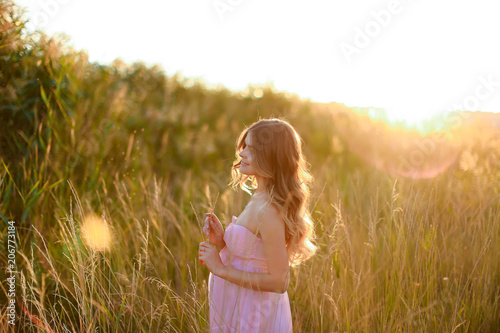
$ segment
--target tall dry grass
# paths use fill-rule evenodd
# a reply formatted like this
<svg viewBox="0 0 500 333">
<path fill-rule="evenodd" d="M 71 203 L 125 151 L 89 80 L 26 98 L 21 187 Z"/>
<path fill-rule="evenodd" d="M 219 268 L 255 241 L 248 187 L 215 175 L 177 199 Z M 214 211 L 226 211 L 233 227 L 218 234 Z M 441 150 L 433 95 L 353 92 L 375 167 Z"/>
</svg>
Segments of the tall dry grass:
<svg viewBox="0 0 500 333">
<path fill-rule="evenodd" d="M 315 213 L 319 250 L 315 257 L 293 270 L 289 292 L 294 326 L 297 332 L 373 332 L 494 332 L 497 328 L 499 313 L 499 234 L 500 209 L 497 198 L 489 196 L 491 184 L 476 184 L 474 201 L 465 201 L 452 177 L 418 183 L 393 179 L 376 173 L 370 177 L 353 174 L 347 191 L 339 190 L 336 179 L 316 179 L 324 188 L 316 188 Z M 207 330 L 207 270 L 197 261 L 197 243 L 203 239 L 201 231 L 202 221 L 190 219 L 188 209 L 201 215 L 206 210 L 217 186 L 214 182 L 202 186 L 196 181 L 188 178 L 181 184 L 190 203 L 173 201 L 167 184 L 159 180 L 131 194 L 122 181 L 114 183 L 122 195 L 110 197 L 104 194 L 79 193 L 67 182 L 73 193 L 68 207 L 62 206 L 44 219 L 56 221 L 58 227 L 42 234 L 32 225 L 35 235 L 32 243 L 19 250 L 18 257 L 22 262 L 21 279 L 23 312 L 19 311 L 23 331 L 83 331 L 203 332 Z M 98 212 L 110 227 L 113 236 L 109 251 L 95 251 L 82 240 L 81 224 L 94 211 L 91 202 L 97 194 L 101 203 Z M 238 214 L 246 198 L 228 189 L 221 193 L 216 212 L 227 225 L 232 214 Z M 27 319 L 28 313 L 40 322 Z"/>
</svg>

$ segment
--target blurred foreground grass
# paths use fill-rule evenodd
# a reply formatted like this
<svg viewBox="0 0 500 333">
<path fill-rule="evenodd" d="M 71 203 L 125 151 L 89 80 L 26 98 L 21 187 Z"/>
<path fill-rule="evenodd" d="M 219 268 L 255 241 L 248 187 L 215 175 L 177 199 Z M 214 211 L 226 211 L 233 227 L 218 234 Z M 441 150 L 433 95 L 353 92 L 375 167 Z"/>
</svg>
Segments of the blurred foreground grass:
<svg viewBox="0 0 500 333">
<path fill-rule="evenodd" d="M 167 75 L 157 66 L 127 65 L 117 60 L 111 67 L 88 62 L 86 53 L 67 48 L 65 42 L 41 34 L 23 35 L 24 21 L 10 1 L 0 2 L 0 158 L 1 261 L 4 273 L 7 266 L 7 221 L 16 221 L 18 269 L 16 295 L 17 331 L 24 332 L 137 332 L 202 332 L 208 330 L 207 271 L 197 260 L 198 243 L 203 239 L 200 219 L 218 194 L 215 212 L 226 225 L 232 215 L 239 215 L 248 198 L 247 194 L 230 190 L 227 184 L 235 148 L 233 143 L 242 129 L 260 117 L 285 116 L 304 138 L 306 155 L 315 178 L 313 214 L 317 229 L 319 250 L 317 255 L 293 271 L 289 293 L 296 332 L 497 332 L 500 319 L 500 183 L 500 142 L 497 131 L 469 127 L 445 134 L 457 143 L 450 167 L 430 179 L 407 179 L 386 171 L 392 169 L 378 162 L 397 157 L 399 150 L 390 151 L 390 143 L 417 135 L 394 132 L 385 139 L 359 126 L 360 117 L 338 118 L 350 110 L 340 105 L 319 105 L 276 91 L 271 87 L 250 87 L 246 93 L 233 93 L 222 88 L 208 89 L 200 82 Z M 91 218 L 111 235 L 105 250 L 97 251 L 87 244 L 84 225 Z M 7 287 L 2 283 L 1 329 L 7 330 Z M 427 153 L 428 160 L 438 158 Z"/>
</svg>

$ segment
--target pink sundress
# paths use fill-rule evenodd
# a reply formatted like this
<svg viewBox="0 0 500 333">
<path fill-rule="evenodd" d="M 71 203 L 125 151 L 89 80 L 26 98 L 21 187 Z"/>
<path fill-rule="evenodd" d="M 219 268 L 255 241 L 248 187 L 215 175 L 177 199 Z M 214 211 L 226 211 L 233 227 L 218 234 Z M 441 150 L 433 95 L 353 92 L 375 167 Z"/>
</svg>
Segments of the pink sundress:
<svg viewBox="0 0 500 333">
<path fill-rule="evenodd" d="M 208 297 L 209 295 L 210 324 L 211 332 L 240 332 L 244 333 L 251 332 L 281 332 L 288 333 L 293 331 L 290 306 L 288 294 L 254 290 L 242 287 L 221 278 L 210 273 L 209 278 Z M 222 262 L 226 265 L 230 264 L 234 268 L 249 272 L 268 272 L 262 240 L 244 226 L 235 224 L 237 217 L 233 215 L 232 221 L 226 229 L 224 237 L 226 245 L 220 252 Z"/>
</svg>

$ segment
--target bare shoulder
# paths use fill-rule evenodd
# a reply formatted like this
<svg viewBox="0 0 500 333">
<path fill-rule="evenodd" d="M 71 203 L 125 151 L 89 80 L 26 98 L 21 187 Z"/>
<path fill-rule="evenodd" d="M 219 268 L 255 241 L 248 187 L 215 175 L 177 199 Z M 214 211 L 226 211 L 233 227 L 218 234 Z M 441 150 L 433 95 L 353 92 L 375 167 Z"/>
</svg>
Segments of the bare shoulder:
<svg viewBox="0 0 500 333">
<path fill-rule="evenodd" d="M 267 233 L 274 233 L 272 234 L 280 233 L 284 234 L 284 222 L 280 212 L 278 208 L 275 204 L 264 201 L 258 206 L 256 214 L 259 220 L 261 219 L 262 223 L 260 223 L 259 234 L 263 235 Z"/>
</svg>

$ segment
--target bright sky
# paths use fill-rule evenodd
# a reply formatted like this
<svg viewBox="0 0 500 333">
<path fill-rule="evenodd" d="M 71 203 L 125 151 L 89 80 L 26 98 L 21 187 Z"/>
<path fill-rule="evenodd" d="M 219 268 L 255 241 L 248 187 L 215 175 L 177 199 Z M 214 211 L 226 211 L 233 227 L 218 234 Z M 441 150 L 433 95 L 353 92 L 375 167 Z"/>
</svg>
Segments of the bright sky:
<svg viewBox="0 0 500 333">
<path fill-rule="evenodd" d="M 232 90 L 245 90 L 248 85 L 272 83 L 278 91 L 288 91 L 317 102 L 337 102 L 352 106 L 386 108 L 391 119 L 403 119 L 412 122 L 424 119 L 437 112 L 454 109 L 500 112 L 500 48 L 497 43 L 500 24 L 496 2 L 491 0 L 464 1 L 460 0 L 322 0 L 272 0 L 161 0 L 121 1 L 101 0 L 16 0 L 17 5 L 26 6 L 33 25 L 50 34 L 63 32 L 69 35 L 75 48 L 87 50 L 91 61 L 109 63 L 120 56 L 127 63 L 141 60 L 148 64 L 160 63 L 168 76 L 178 72 L 184 77 L 201 79 L 211 85 L 221 84 Z"/>
</svg>

